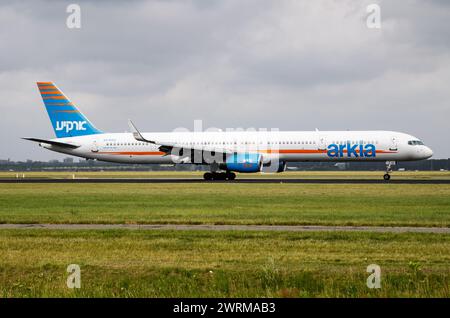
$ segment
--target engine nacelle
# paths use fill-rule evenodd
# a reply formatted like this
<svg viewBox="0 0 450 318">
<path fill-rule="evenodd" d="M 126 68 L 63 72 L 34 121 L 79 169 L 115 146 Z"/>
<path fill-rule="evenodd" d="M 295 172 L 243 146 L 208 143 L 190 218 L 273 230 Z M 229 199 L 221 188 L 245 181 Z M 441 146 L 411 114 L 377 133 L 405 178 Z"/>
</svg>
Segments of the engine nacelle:
<svg viewBox="0 0 450 318">
<path fill-rule="evenodd" d="M 263 171 L 269 173 L 278 173 L 283 172 L 286 170 L 286 166 L 287 166 L 285 161 L 272 160 L 268 163 L 263 165 Z"/>
<path fill-rule="evenodd" d="M 276 172 L 278 173 L 283 172 L 286 170 L 286 166 L 287 166 L 285 161 L 279 161 L 278 164 L 278 168 Z"/>
<path fill-rule="evenodd" d="M 221 168 L 230 171 L 242 172 L 245 173 L 260 172 L 262 168 L 262 156 L 259 154 L 234 154 L 227 157 L 225 163 L 221 165 Z"/>
</svg>

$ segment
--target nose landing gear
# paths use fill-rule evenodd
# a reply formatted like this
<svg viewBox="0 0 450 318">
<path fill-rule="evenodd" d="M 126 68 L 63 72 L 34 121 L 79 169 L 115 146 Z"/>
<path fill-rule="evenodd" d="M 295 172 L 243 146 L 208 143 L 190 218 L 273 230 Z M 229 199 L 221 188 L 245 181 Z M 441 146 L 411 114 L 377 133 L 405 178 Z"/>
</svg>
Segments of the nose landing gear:
<svg viewBox="0 0 450 318">
<path fill-rule="evenodd" d="M 232 172 L 228 172 L 228 171 L 223 173 L 213 172 L 206 172 L 203 177 L 204 177 L 204 179 L 208 181 L 219 180 L 233 180 L 236 178 L 236 174 Z"/>
<path fill-rule="evenodd" d="M 392 166 L 396 164 L 396 162 L 394 161 L 386 161 L 386 172 L 383 177 L 385 181 L 389 181 L 391 177 L 390 174 L 391 171 L 392 173 Z"/>
</svg>

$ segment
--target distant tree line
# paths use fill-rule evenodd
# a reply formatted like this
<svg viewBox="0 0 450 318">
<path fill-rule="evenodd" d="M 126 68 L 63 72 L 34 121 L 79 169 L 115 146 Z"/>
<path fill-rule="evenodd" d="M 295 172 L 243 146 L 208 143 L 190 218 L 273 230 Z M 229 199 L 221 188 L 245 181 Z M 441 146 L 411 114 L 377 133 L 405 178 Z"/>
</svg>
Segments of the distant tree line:
<svg viewBox="0 0 450 318">
<path fill-rule="evenodd" d="M 81 160 L 76 162 L 71 158 L 67 158 L 62 161 L 55 160 L 47 161 L 34 161 L 30 160 L 24 161 L 20 161 L 0 160 L 0 171 L 98 171 L 102 170 L 113 171 L 185 171 L 208 170 L 208 166 L 183 164 L 170 165 L 148 164 L 122 164 L 112 163 L 90 160 Z M 337 163 L 333 162 L 299 162 L 297 163 L 287 163 L 288 170 L 316 170 L 321 171 L 344 170 L 358 171 L 359 170 L 385 170 L 385 162 L 341 162 Z M 427 171 L 450 170 L 450 158 L 448 159 L 432 159 L 419 161 L 405 162 L 399 162 L 394 168 L 394 170 L 420 170 Z"/>
</svg>

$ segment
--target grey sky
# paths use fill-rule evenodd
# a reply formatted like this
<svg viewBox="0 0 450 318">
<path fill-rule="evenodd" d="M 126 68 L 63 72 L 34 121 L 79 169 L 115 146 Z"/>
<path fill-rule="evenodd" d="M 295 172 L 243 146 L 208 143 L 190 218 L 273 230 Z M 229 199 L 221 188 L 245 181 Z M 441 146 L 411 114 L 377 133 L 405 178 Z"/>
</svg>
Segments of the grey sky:
<svg viewBox="0 0 450 318">
<path fill-rule="evenodd" d="M 127 119 L 131 118 L 143 131 L 171 131 L 178 127 L 193 128 L 194 119 L 202 119 L 205 127 L 278 128 L 282 130 L 344 130 L 381 129 L 403 131 L 419 137 L 435 151 L 435 158 L 450 158 L 450 40 L 450 1 L 359 1 L 209 0 L 187 1 L 41 1 L 0 1 L 0 159 L 47 159 L 64 157 L 47 151 L 19 138 L 23 136 L 55 137 L 36 86 L 35 81 L 54 81 L 97 127 L 107 132 L 124 132 L 127 128 Z M 82 28 L 70 30 L 66 26 L 66 6 L 71 3 L 79 3 L 82 11 Z M 381 7 L 381 30 L 366 28 L 366 5 L 377 2 Z"/>
</svg>

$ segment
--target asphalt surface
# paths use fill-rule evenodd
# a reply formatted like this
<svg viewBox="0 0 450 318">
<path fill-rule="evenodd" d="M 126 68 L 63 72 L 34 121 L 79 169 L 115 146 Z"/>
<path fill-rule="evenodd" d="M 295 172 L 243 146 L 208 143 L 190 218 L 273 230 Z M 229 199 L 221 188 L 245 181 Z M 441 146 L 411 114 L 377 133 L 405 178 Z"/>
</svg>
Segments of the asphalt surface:
<svg viewBox="0 0 450 318">
<path fill-rule="evenodd" d="M 274 225 L 180 225 L 172 224 L 152 225 L 148 224 L 144 225 L 124 224 L 0 224 L 0 229 L 37 229 L 60 230 L 105 230 L 116 229 L 139 230 L 191 230 L 236 231 L 278 231 L 301 232 L 311 232 L 315 231 L 334 232 L 342 231 L 347 232 L 362 232 L 385 233 L 405 233 L 409 232 L 420 233 L 431 233 L 450 234 L 450 228 L 426 227 L 392 227 L 370 226 L 296 226 Z"/>
<path fill-rule="evenodd" d="M 218 180 L 214 181 L 206 181 L 200 178 L 116 178 L 94 178 L 62 179 L 37 178 L 11 179 L 0 179 L 0 183 L 292 183 L 315 184 L 450 184 L 450 179 L 432 179 L 428 180 L 424 179 L 392 179 L 389 181 L 384 181 L 380 175 L 380 179 L 316 179 L 266 178 L 242 179 L 238 179 L 231 181 Z"/>
</svg>

